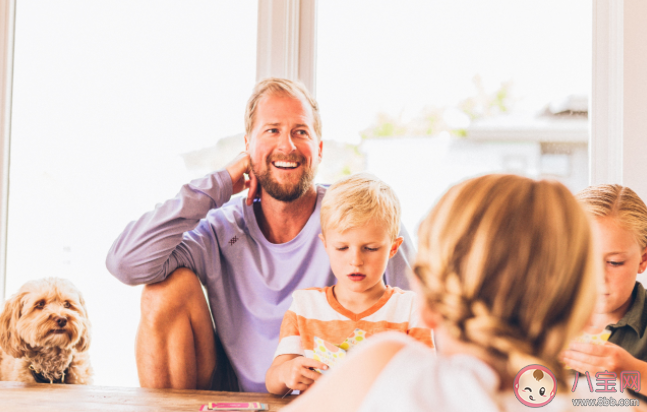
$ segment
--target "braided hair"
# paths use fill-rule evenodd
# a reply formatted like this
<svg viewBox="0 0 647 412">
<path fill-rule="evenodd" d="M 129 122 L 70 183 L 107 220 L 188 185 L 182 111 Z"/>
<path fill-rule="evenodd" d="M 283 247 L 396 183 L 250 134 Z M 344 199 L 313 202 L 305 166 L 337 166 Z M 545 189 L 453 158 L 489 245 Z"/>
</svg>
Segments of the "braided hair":
<svg viewBox="0 0 647 412">
<path fill-rule="evenodd" d="M 422 222 L 419 231 L 419 249 L 414 271 L 420 282 L 428 306 L 442 317 L 444 326 L 454 338 L 470 344 L 495 368 L 501 377 L 514 377 L 519 370 L 532 363 L 542 364 L 554 371 L 557 379 L 564 384 L 564 370 L 557 360 L 559 354 L 573 337 L 580 332 L 592 312 L 595 296 L 595 265 L 591 231 L 587 216 L 571 193 L 561 183 L 543 180 L 537 181 L 516 175 L 488 175 L 466 181 L 450 189 Z"/>
</svg>

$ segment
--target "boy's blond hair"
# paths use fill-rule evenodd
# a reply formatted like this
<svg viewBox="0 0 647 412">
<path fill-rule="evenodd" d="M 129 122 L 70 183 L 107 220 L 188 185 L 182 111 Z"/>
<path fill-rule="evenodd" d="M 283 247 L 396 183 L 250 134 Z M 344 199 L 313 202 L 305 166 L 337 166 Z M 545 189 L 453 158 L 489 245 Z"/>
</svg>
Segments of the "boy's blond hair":
<svg viewBox="0 0 647 412">
<path fill-rule="evenodd" d="M 378 220 L 393 241 L 397 238 L 400 230 L 400 203 L 394 191 L 385 183 L 373 175 L 368 173 L 362 172 L 340 179 L 328 189 L 323 199 L 320 214 L 322 233 L 325 238 L 326 230 L 330 229 L 342 232 L 348 229 L 358 227 L 373 219 Z"/>
<path fill-rule="evenodd" d="M 282 78 L 277 78 L 271 77 L 263 80 L 257 83 L 247 103 L 245 115 L 245 129 L 246 133 L 250 138 L 254 123 L 254 118 L 258 103 L 262 97 L 269 95 L 283 95 L 298 99 L 305 100 L 310 106 L 312 110 L 314 121 L 313 127 L 318 138 L 321 139 L 322 133 L 321 119 L 318 104 L 314 98 L 302 83 Z"/>
<path fill-rule="evenodd" d="M 591 186 L 577 193 L 576 197 L 584 207 L 588 211 L 595 217 L 613 217 L 623 227 L 633 232 L 636 239 L 641 248 L 647 247 L 647 207 L 641 199 L 632 189 L 616 184 L 601 184 L 599 185 Z"/>
<path fill-rule="evenodd" d="M 454 338 L 473 344 L 503 377 L 514 377 L 519 370 L 532 363 L 546 365 L 564 383 L 563 367 L 558 362 L 558 355 L 581 330 L 591 314 L 595 300 L 595 260 L 589 221 L 586 214 L 568 189 L 558 182 L 536 181 L 515 175 L 488 175 L 466 181 L 450 189 L 426 217 L 419 228 L 419 250 L 413 270 L 421 282 L 428 306 L 442 317 L 443 323 Z"/>
</svg>

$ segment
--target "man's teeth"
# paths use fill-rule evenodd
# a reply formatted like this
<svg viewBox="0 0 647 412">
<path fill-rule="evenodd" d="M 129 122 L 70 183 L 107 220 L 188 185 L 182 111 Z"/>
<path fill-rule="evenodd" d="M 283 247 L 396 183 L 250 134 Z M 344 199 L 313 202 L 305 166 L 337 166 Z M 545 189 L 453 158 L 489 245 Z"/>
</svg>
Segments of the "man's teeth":
<svg viewBox="0 0 647 412">
<path fill-rule="evenodd" d="M 273 163 L 275 164 L 274 165 L 278 167 L 289 168 L 296 168 L 298 163 L 281 161 L 277 161 Z"/>
</svg>

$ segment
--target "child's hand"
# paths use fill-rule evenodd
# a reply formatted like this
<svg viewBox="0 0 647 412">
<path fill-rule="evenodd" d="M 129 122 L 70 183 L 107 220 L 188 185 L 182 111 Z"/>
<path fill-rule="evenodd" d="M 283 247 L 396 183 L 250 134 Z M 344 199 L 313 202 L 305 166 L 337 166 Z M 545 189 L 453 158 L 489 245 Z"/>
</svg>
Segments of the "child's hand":
<svg viewBox="0 0 647 412">
<path fill-rule="evenodd" d="M 603 345 L 587 343 L 572 342 L 567 350 L 562 353 L 562 359 L 566 365 L 577 371 L 584 373 L 587 371 L 592 375 L 598 372 L 616 372 L 619 376 L 622 371 L 631 370 L 636 370 L 636 359 L 624 349 L 619 346 L 609 342 L 604 343 Z"/>
<path fill-rule="evenodd" d="M 323 375 L 311 368 L 315 368 L 325 370 L 329 369 L 327 365 L 319 361 L 301 356 L 300 356 L 281 364 L 279 372 L 279 380 L 290 389 L 304 391 L 318 379 Z"/>
</svg>

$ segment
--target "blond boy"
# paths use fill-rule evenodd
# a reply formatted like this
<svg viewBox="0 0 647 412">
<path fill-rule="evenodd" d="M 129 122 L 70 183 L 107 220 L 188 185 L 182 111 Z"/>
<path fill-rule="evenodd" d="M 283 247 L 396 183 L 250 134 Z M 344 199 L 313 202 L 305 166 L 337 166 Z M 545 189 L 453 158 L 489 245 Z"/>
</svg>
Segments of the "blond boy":
<svg viewBox="0 0 647 412">
<path fill-rule="evenodd" d="M 388 330 L 399 331 L 410 335 L 431 347 L 431 331 L 420 324 L 415 293 L 384 285 L 384 272 L 388 262 L 397 252 L 404 239 L 399 236 L 400 222 L 400 204 L 393 190 L 383 182 L 368 173 L 359 173 L 340 180 L 329 188 L 322 202 L 320 217 L 322 232 L 319 236 L 329 257 L 331 268 L 337 280 L 336 285 L 323 288 L 313 288 L 294 292 L 292 305 L 284 317 L 281 327 L 279 344 L 273 362 L 266 375 L 266 387 L 269 392 L 281 395 L 291 390 L 304 391 L 322 375 L 313 369 L 327 370 L 329 366 L 312 358 L 315 337 L 324 340 L 333 351 L 358 331 L 362 336 L 367 338 L 376 333 Z"/>
</svg>

